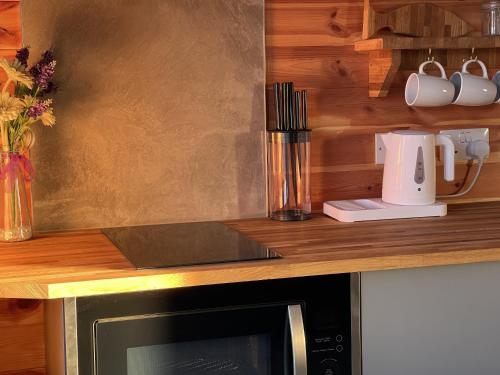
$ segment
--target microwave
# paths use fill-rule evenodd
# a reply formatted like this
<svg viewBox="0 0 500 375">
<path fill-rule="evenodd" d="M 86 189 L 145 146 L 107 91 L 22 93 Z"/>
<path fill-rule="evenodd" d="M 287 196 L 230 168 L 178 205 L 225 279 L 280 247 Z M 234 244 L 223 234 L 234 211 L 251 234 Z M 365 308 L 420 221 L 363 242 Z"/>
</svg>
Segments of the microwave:
<svg viewBox="0 0 500 375">
<path fill-rule="evenodd" d="M 220 285 L 192 287 L 150 292 L 71 298 L 51 302 L 47 307 L 51 340 L 47 344 L 49 373 L 72 375 L 223 375 L 361 375 L 359 303 L 359 274 L 342 274 Z"/>
</svg>

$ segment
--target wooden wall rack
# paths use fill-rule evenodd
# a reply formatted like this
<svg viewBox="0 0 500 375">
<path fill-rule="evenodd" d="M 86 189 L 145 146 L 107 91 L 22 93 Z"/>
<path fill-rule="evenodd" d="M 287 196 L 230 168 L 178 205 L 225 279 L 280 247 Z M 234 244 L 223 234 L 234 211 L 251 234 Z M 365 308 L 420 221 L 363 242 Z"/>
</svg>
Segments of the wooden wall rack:
<svg viewBox="0 0 500 375">
<path fill-rule="evenodd" d="M 439 30 L 436 26 L 421 25 L 420 29 L 415 29 L 414 33 L 418 34 L 421 30 L 424 36 L 401 36 L 393 34 L 388 34 L 385 30 L 383 35 L 367 38 L 376 33 L 376 28 L 380 26 L 380 22 L 373 21 L 375 12 L 371 8 L 369 0 L 365 0 L 363 35 L 365 39 L 355 42 L 354 49 L 358 52 L 369 52 L 369 97 L 383 97 L 387 96 L 395 75 L 400 67 L 402 50 L 425 50 L 430 49 L 434 50 L 445 49 L 492 49 L 500 47 L 500 37 L 470 36 L 461 36 L 461 33 L 470 33 L 470 28 L 464 26 L 464 22 L 455 15 L 434 6 L 433 11 L 444 12 L 442 19 L 450 20 L 450 14 L 453 20 L 448 22 L 455 22 L 455 25 L 447 25 Z M 411 17 L 415 18 L 415 14 L 407 11 L 393 14 L 392 22 L 397 18 L 397 22 L 413 24 L 407 18 Z M 383 21 L 390 23 L 391 19 L 390 15 L 384 14 L 379 14 L 375 17 L 382 17 Z M 414 4 L 414 8 L 425 4 Z M 398 25 L 394 25 L 394 29 L 398 30 Z M 428 34 L 433 30 L 432 37 Z M 422 13 L 420 8 L 418 13 Z"/>
</svg>

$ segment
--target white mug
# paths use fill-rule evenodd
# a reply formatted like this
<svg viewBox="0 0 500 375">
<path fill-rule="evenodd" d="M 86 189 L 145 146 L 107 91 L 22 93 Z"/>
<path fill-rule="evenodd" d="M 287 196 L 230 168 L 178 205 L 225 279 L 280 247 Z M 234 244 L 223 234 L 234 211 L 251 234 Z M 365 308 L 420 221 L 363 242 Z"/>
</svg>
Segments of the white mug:
<svg viewBox="0 0 500 375">
<path fill-rule="evenodd" d="M 499 71 L 493 76 L 492 81 L 497 87 L 497 94 L 495 98 L 494 103 L 500 103 L 500 71 Z"/>
<path fill-rule="evenodd" d="M 482 61 L 475 59 L 471 59 L 464 63 L 461 72 L 454 72 L 450 79 L 455 87 L 455 95 L 453 99 L 453 104 L 468 106 L 476 106 L 487 105 L 493 103 L 496 97 L 498 91 L 496 85 L 488 79 L 488 75 L 486 67 Z M 467 70 L 468 65 L 475 62 L 478 63 L 482 69 L 483 75 L 479 76 L 471 74 Z"/>
<path fill-rule="evenodd" d="M 418 75 L 416 72 L 411 74 L 407 81 L 405 89 L 405 98 L 407 105 L 411 106 L 434 107 L 447 105 L 452 103 L 455 90 L 453 84 L 448 81 L 443 67 L 438 61 L 430 60 L 420 64 Z M 437 66 L 441 73 L 441 77 L 429 75 L 424 72 L 424 67 L 429 64 L 433 64 Z"/>
</svg>

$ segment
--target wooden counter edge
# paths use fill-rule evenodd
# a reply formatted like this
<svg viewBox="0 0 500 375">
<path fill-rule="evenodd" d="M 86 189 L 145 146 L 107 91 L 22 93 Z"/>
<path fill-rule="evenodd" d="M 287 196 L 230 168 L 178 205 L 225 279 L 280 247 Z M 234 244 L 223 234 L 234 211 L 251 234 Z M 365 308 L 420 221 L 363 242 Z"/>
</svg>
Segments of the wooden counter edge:
<svg viewBox="0 0 500 375">
<path fill-rule="evenodd" d="M 0 285 L 0 298 L 22 298 L 51 299 L 120 293 L 147 291 L 185 287 L 288 278 L 332 274 L 426 267 L 500 261 L 500 247 L 489 249 L 452 251 L 418 254 L 352 259 L 316 261 L 312 262 L 302 261 L 283 263 L 262 263 L 216 270 L 212 269 L 175 271 L 170 270 L 164 273 L 105 279 L 47 283 L 13 283 Z"/>
</svg>

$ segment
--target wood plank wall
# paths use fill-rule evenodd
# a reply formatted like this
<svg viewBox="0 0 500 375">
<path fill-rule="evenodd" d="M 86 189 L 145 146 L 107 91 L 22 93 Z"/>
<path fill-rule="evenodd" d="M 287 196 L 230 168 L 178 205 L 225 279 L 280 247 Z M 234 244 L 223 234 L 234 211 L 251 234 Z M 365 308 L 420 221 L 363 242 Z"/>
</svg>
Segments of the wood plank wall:
<svg viewBox="0 0 500 375">
<path fill-rule="evenodd" d="M 474 191 L 461 200 L 487 200 L 500 198 L 500 105 L 475 108 L 451 106 L 433 109 L 411 108 L 406 106 L 404 100 L 404 85 L 407 77 L 426 57 L 429 51 L 403 52 L 402 70 L 398 74 L 393 89 L 387 98 L 368 98 L 368 55 L 354 52 L 353 42 L 361 38 L 363 1 L 335 0 L 268 0 L 266 8 L 267 58 L 267 79 L 268 85 L 276 81 L 294 81 L 297 86 L 308 90 L 310 94 L 310 123 L 313 130 L 312 153 L 312 198 L 314 208 L 319 209 L 323 200 L 371 197 L 381 196 L 382 167 L 374 165 L 374 133 L 397 128 L 409 128 L 444 129 L 476 127 L 490 127 L 492 154 Z M 453 11 L 480 31 L 480 0 L 462 1 L 434 0 L 428 1 Z M 437 59 L 445 63 L 450 73 L 457 69 L 464 58 L 470 56 L 471 50 L 451 52 L 433 51 Z M 500 59 L 496 51 L 479 50 L 479 57 L 488 63 L 491 74 L 500 69 Z M 416 1 L 399 0 L 371 0 L 376 11 L 386 10 Z M 438 189 L 439 193 L 449 193 L 455 189 L 455 184 L 448 184 L 441 179 Z M 466 168 L 462 164 L 457 170 L 457 176 L 463 176 Z"/>
<path fill-rule="evenodd" d="M 43 374 L 45 365 L 44 350 L 44 324 L 43 303 L 39 300 L 18 300 L 14 299 L 6 300 L 0 300 L 0 375 L 15 374 L 26 374 L 34 375 Z"/>
<path fill-rule="evenodd" d="M 41 301 L 33 300 L 0 300 L 0 375 L 40 375 L 44 373 L 45 362 L 44 353 L 44 320 L 43 305 Z M 13 58 L 17 49 L 21 47 L 21 30 L 20 1 L 6 1 L 0 0 L 0 57 Z"/>
</svg>

